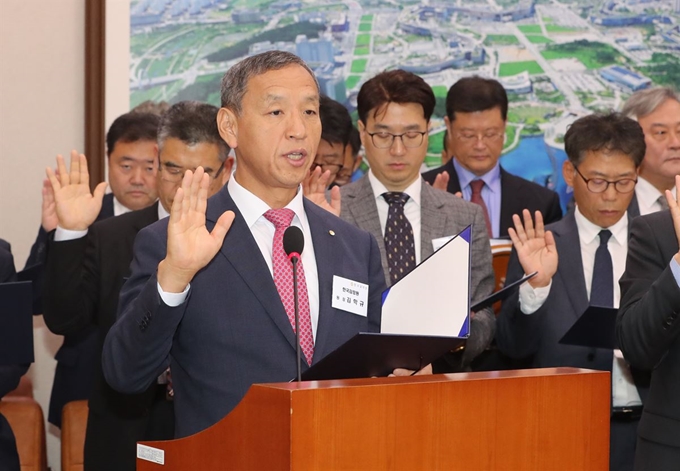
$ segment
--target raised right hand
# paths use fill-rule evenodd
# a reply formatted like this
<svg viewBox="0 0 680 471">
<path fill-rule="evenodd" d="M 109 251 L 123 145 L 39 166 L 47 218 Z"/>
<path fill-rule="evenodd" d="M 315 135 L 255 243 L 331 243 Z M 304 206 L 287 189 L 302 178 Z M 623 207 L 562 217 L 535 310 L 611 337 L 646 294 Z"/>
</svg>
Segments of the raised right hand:
<svg viewBox="0 0 680 471">
<path fill-rule="evenodd" d="M 554 238 L 552 232 L 544 230 L 542 214 L 536 210 L 535 217 L 536 221 L 535 228 L 529 210 L 523 209 L 524 225 L 517 214 L 513 215 L 514 229 L 509 227 L 508 232 L 515 248 L 521 265 L 527 275 L 536 271 L 539 273 L 528 281 L 531 286 L 535 288 L 548 286 L 557 269 L 558 263 L 558 256 Z"/>
<path fill-rule="evenodd" d="M 177 190 L 172 206 L 168 226 L 168 237 L 166 258 L 159 263 L 157 278 L 163 291 L 171 293 L 181 293 L 193 278 L 197 272 L 207 265 L 214 257 L 220 248 L 235 216 L 234 211 L 227 211 L 221 215 L 211 233 L 207 229 L 205 225 L 205 217 L 210 179 L 201 166 L 194 172 L 187 170 L 183 179 L 181 188 Z"/>
<path fill-rule="evenodd" d="M 47 176 L 51 185 L 58 224 L 62 228 L 70 230 L 86 230 L 96 219 L 101 209 L 102 202 L 106 187 L 106 182 L 99 183 L 92 194 L 89 190 L 89 176 L 86 157 L 73 149 L 71 153 L 70 172 L 67 172 L 64 159 L 61 155 L 57 155 L 58 179 L 52 167 L 46 169 Z"/>
<path fill-rule="evenodd" d="M 665 194 L 669 207 L 672 218 L 675 231 L 679 247 L 680 245 L 680 175 L 676 175 L 675 178 L 676 197 L 675 198 L 670 190 L 666 190 Z M 675 256 L 676 262 L 680 264 L 680 250 Z"/>
</svg>

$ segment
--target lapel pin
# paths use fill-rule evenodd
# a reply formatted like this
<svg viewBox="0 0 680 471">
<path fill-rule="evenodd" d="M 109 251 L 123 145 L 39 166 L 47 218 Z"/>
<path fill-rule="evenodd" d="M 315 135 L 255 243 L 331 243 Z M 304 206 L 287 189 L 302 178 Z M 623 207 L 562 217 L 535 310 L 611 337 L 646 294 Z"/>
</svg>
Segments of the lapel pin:
<svg viewBox="0 0 680 471">
<path fill-rule="evenodd" d="M 332 236 L 335 236 L 335 232 L 333 230 L 329 230 L 329 234 Z"/>
</svg>

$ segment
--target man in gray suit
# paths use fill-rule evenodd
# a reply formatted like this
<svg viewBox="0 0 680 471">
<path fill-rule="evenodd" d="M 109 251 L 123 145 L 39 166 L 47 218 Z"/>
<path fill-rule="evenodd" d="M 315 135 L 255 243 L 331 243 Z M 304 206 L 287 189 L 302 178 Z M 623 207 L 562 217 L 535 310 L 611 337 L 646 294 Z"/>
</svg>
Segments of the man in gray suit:
<svg viewBox="0 0 680 471">
<path fill-rule="evenodd" d="M 471 299 L 473 303 L 491 294 L 494 284 L 491 253 L 483 214 L 480 207 L 446 192 L 434 189 L 425 183 L 420 175 L 420 169 L 427 151 L 429 121 L 435 106 L 435 97 L 429 85 L 417 75 L 401 70 L 394 70 L 378 74 L 362 86 L 358 96 L 359 132 L 371 170 L 362 178 L 341 188 L 339 206 L 336 189 L 331 194 L 331 209 L 339 213 L 341 218 L 373 234 L 377 241 L 388 286 L 394 283 L 434 252 L 432 240 L 454 235 L 472 224 L 471 283 Z M 463 359 L 464 366 L 486 348 L 494 336 L 495 318 L 490 308 L 472 314 L 471 333 Z M 458 365 L 447 365 L 442 362 L 434 365 L 436 370 Z M 395 233 L 406 234 L 403 239 L 395 238 Z"/>
</svg>

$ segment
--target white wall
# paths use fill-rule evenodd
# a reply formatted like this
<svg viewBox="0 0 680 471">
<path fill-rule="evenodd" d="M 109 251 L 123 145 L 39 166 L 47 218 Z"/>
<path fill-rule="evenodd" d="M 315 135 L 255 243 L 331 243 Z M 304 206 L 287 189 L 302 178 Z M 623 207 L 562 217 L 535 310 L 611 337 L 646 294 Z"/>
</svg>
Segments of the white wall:
<svg viewBox="0 0 680 471">
<path fill-rule="evenodd" d="M 0 237 L 11 242 L 17 267 L 22 269 L 40 223 L 41 188 L 45 165 L 53 165 L 56 153 L 68 154 L 73 147 L 82 151 L 84 144 L 84 10 L 85 0 L 0 0 L 0 113 Z M 48 332 L 39 316 L 34 323 L 36 361 L 30 372 L 34 383 L 36 399 L 41 403 L 46 417 L 54 369 L 53 356 L 61 342 L 61 338 Z M 60 469 L 59 439 L 54 427 L 48 427 L 48 463 L 54 471 Z"/>
</svg>

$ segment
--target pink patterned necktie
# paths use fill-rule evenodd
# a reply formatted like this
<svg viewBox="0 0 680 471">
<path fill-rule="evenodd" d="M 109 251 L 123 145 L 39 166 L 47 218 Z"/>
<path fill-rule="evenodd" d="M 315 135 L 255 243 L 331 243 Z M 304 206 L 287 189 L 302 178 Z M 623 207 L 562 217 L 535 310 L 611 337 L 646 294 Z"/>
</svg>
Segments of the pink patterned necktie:
<svg viewBox="0 0 680 471">
<path fill-rule="evenodd" d="M 474 180 L 469 183 L 472 191 L 471 199 L 470 201 L 477 204 L 482 207 L 486 225 L 487 231 L 490 238 L 494 237 L 493 236 L 492 228 L 488 211 L 487 207 L 482 197 L 481 193 L 485 183 L 483 180 Z"/>
<path fill-rule="evenodd" d="M 292 327 L 295 332 L 295 321 L 292 262 L 288 258 L 283 247 L 283 236 L 285 231 L 290 225 L 294 216 L 294 212 L 286 208 L 266 211 L 263 216 L 275 226 L 275 232 L 273 240 L 272 255 L 274 282 Z M 310 309 L 305 275 L 301 258 L 297 264 L 298 286 L 298 300 L 301 349 L 309 365 L 311 365 L 314 351 L 314 342 L 311 324 Z"/>
</svg>

